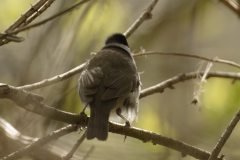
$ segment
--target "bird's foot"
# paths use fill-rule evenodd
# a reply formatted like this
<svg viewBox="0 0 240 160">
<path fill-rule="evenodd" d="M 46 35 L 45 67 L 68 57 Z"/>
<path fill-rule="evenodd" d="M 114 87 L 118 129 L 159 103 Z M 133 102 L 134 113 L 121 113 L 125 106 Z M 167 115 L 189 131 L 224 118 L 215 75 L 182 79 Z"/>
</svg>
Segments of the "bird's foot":
<svg viewBox="0 0 240 160">
<path fill-rule="evenodd" d="M 83 111 L 81 111 L 79 115 L 83 116 L 81 115 L 83 115 L 87 116 L 85 112 Z"/>
<path fill-rule="evenodd" d="M 130 122 L 128 121 L 125 122 L 125 127 L 131 127 Z"/>
</svg>

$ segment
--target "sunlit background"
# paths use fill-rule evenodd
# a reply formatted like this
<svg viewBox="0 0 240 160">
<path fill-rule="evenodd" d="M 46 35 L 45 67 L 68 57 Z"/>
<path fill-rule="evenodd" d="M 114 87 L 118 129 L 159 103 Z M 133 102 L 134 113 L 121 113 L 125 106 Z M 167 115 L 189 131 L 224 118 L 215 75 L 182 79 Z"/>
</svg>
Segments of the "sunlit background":
<svg viewBox="0 0 240 160">
<path fill-rule="evenodd" d="M 18 35 L 25 38 L 25 42 L 17 43 L 12 42 L 0 47 L 0 82 L 15 86 L 20 86 L 37 82 L 65 72 L 85 62 L 92 57 L 89 53 L 99 51 L 103 45 L 106 37 L 115 32 L 124 33 L 140 15 L 151 1 L 143 0 L 92 0 L 92 1 L 67 14 L 39 27 L 27 31 Z M 200 55 L 211 58 L 215 57 L 240 63 L 239 53 L 240 47 L 240 18 L 225 5 L 217 0 L 185 0 L 177 1 L 159 0 L 152 13 L 153 19 L 144 22 L 128 40 L 132 52 L 137 53 L 145 51 L 177 52 Z M 193 99 L 193 94 L 197 84 L 194 79 L 176 84 L 174 90 L 167 89 L 162 93 L 158 93 L 141 99 L 138 122 L 133 122 L 133 126 L 158 133 L 178 140 L 211 152 L 230 121 L 240 107 L 240 84 L 237 80 L 233 85 L 231 80 L 212 78 L 207 81 L 203 92 L 200 96 L 200 102 L 196 105 L 190 104 Z M 156 160 L 162 159 L 171 160 L 183 159 L 188 160 L 195 160 L 189 156 L 182 158 L 181 153 L 161 146 L 143 142 L 129 137 L 123 142 L 124 136 L 110 133 L 107 142 L 99 142 L 98 140 L 84 141 L 77 151 L 72 159 L 83 159 L 88 151 L 93 148 L 87 159 L 91 160 L 132 159 L 143 160 L 147 159 Z M 142 88 L 147 88 L 177 75 L 198 70 L 200 60 L 183 57 L 156 55 L 140 57 L 135 59 L 137 64 L 138 70 L 141 74 Z M 15 105 L 13 101 L 1 99 L 0 104 L 0 117 L 4 119 L 24 135 L 40 138 L 53 131 L 67 125 L 29 112 Z M 45 103 L 51 106 L 69 112 L 78 113 L 82 110 L 77 90 L 77 81 L 80 73 L 62 82 L 40 89 L 32 92 L 42 95 Z M 1 1 L 0 10 L 0 31 L 2 32 L 33 4 L 36 0 L 7 0 Z M 82 133 L 76 132 L 62 137 L 46 146 L 61 156 L 67 153 L 81 136 Z M 239 124 L 224 147 L 221 153 L 226 155 L 226 159 L 239 159 L 240 155 L 240 129 Z M 76 3 L 76 0 L 58 0 L 52 4 L 50 8 L 33 22 L 42 20 Z M 4 132 L 0 132 L 0 157 L 17 150 L 4 136 Z M 210 71 L 222 71 L 237 72 L 240 70 L 230 66 L 214 63 Z M 42 159 L 36 155 L 30 155 L 28 159 Z"/>
</svg>

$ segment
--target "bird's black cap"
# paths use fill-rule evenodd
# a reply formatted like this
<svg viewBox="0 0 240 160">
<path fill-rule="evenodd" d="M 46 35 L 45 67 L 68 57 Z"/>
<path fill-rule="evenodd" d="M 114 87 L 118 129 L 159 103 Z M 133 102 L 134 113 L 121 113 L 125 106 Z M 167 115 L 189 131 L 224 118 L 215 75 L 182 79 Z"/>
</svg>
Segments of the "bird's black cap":
<svg viewBox="0 0 240 160">
<path fill-rule="evenodd" d="M 123 34 L 119 33 L 116 33 L 111 35 L 106 39 L 105 44 L 105 45 L 109 44 L 114 43 L 122 44 L 128 46 L 128 44 L 126 38 Z"/>
</svg>

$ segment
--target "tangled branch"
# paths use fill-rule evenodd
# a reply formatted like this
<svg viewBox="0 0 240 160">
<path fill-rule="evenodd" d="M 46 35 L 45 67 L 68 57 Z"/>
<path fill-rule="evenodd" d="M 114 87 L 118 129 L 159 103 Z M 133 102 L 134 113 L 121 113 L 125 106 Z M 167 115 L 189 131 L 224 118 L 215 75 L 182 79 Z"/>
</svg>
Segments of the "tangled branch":
<svg viewBox="0 0 240 160">
<path fill-rule="evenodd" d="M 49 118 L 68 123 L 73 124 L 77 124 L 83 127 L 87 125 L 89 118 L 83 115 L 79 115 L 59 110 L 46 105 L 42 103 L 43 99 L 39 96 L 23 90 L 21 89 L 4 84 L 0 84 L 0 98 L 5 98 L 10 99 L 16 103 L 19 106 L 32 112 Z M 129 136 L 130 137 L 136 138 L 144 142 L 150 142 L 154 144 L 162 145 L 188 155 L 190 155 L 198 159 L 207 159 L 210 155 L 210 153 L 187 144 L 167 137 L 162 136 L 156 133 L 136 128 L 133 127 L 127 128 L 122 125 L 110 122 L 109 130 L 110 132 Z M 170 87 L 174 84 L 183 81 L 197 77 L 197 74 L 205 74 L 202 72 L 194 73 L 182 74 L 182 75 L 174 77 L 155 86 L 149 88 L 142 91 L 140 98 L 142 98 L 157 92 L 163 91 L 166 88 Z M 206 78 L 215 77 L 219 77 L 236 79 L 240 79 L 240 74 L 223 72 L 209 72 Z"/>
</svg>

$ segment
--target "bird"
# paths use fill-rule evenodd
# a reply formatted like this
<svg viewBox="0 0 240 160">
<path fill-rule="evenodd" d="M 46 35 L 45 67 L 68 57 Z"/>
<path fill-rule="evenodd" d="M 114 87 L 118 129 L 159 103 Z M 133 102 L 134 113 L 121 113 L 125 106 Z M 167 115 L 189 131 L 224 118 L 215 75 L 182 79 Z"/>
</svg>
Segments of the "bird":
<svg viewBox="0 0 240 160">
<path fill-rule="evenodd" d="M 109 127 L 109 117 L 120 117 L 125 120 L 125 126 L 130 126 L 130 124 L 133 120 L 137 120 L 139 107 L 139 96 L 141 88 L 141 83 L 139 74 L 137 71 L 136 63 L 132 56 L 128 43 L 125 36 L 120 33 L 114 33 L 105 39 L 105 44 L 101 50 L 96 53 L 86 64 L 84 69 L 79 78 L 78 83 L 78 90 L 81 101 L 81 103 L 85 105 L 81 113 L 85 114 L 85 110 L 88 105 L 90 108 L 90 116 L 89 121 L 87 127 L 86 135 L 86 139 L 90 140 L 96 138 L 101 141 L 106 141 L 108 137 Z"/>
</svg>

